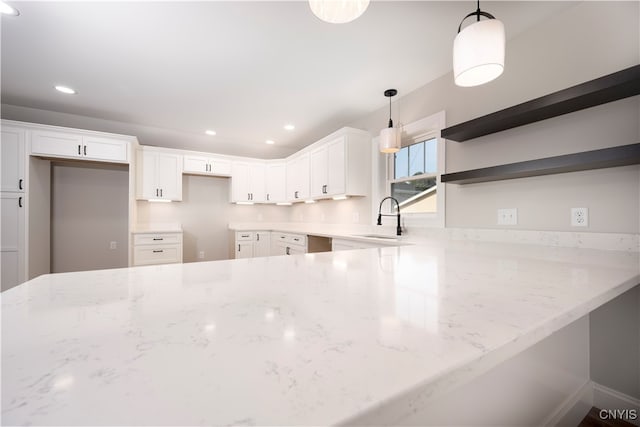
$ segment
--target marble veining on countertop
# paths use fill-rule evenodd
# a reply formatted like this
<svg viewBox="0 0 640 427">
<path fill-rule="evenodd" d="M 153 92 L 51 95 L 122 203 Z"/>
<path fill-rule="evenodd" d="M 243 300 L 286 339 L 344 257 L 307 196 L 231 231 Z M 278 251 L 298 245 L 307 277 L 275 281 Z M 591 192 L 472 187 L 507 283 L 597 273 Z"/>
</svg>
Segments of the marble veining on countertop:
<svg viewBox="0 0 640 427">
<path fill-rule="evenodd" d="M 391 403 L 402 417 L 402 397 L 424 391 L 434 395 L 472 375 L 480 364 L 497 364 L 640 283 L 638 253 L 440 239 L 423 244 L 337 252 L 45 275 L 2 293 L 2 425 L 331 425 L 358 419 Z"/>
</svg>

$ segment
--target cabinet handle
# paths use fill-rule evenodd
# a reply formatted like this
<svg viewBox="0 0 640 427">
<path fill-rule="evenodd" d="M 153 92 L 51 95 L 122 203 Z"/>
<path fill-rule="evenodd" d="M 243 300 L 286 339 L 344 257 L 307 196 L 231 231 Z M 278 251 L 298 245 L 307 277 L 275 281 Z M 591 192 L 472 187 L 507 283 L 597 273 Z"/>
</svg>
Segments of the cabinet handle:
<svg viewBox="0 0 640 427">
<path fill-rule="evenodd" d="M 22 197 L 19 197 L 18 202 L 20 203 L 18 203 L 20 208 L 22 208 Z"/>
<path fill-rule="evenodd" d="M 240 252 L 240 244 L 238 244 L 238 252 Z"/>
<path fill-rule="evenodd" d="M 81 145 L 78 145 L 78 155 L 81 155 Z"/>
<path fill-rule="evenodd" d="M 84 150 L 84 154 L 86 157 L 87 153 L 87 147 L 85 144 L 83 148 Z"/>
<path fill-rule="evenodd" d="M 261 235 L 257 234 L 256 235 L 256 241 L 259 241 L 260 239 L 259 235 L 260 236 Z"/>
<path fill-rule="evenodd" d="M 153 250 L 153 253 L 162 253 L 163 252 L 162 248 L 161 250 Z"/>
<path fill-rule="evenodd" d="M 19 179 L 19 189 L 22 190 L 23 188 L 22 183 L 23 185 L 23 179 Z"/>
<path fill-rule="evenodd" d="M 281 239 L 285 239 L 285 236 L 280 236 Z"/>
<path fill-rule="evenodd" d="M 153 238 L 154 241 L 161 241 L 164 239 L 162 238 Z"/>
<path fill-rule="evenodd" d="M 268 192 L 266 195 L 266 200 L 269 201 L 270 201 L 270 195 Z"/>
<path fill-rule="evenodd" d="M 247 234 L 245 234 L 240 236 L 243 238 L 246 238 L 251 237 Z"/>
<path fill-rule="evenodd" d="M 158 198 L 159 194 L 159 189 L 156 189 L 156 195 Z"/>
<path fill-rule="evenodd" d="M 290 255 L 290 247 L 286 247 L 286 255 Z"/>
<path fill-rule="evenodd" d="M 293 240 L 297 242 L 301 239 L 298 238 L 294 238 Z"/>
<path fill-rule="evenodd" d="M 298 197 L 298 191 L 295 191 L 294 196 L 295 199 L 299 198 Z"/>
<path fill-rule="evenodd" d="M 160 197 L 163 197 L 163 189 L 160 189 Z"/>
</svg>

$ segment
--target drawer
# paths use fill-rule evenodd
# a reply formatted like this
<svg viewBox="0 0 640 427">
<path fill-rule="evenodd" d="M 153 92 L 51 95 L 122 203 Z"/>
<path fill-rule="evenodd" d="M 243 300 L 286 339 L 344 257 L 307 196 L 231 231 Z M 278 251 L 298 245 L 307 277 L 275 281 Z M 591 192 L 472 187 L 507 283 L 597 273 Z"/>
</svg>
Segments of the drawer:
<svg viewBox="0 0 640 427">
<path fill-rule="evenodd" d="M 174 245 L 140 246 L 134 247 L 134 266 L 158 264 L 177 263 L 182 262 L 182 244 L 176 244 Z"/>
<path fill-rule="evenodd" d="M 254 239 L 254 232 L 249 231 L 239 232 L 240 231 L 236 232 L 236 241 L 253 241 Z"/>
<path fill-rule="evenodd" d="M 182 233 L 146 233 L 142 234 L 134 234 L 134 245 L 157 245 L 178 244 L 182 244 Z"/>
<path fill-rule="evenodd" d="M 307 236 L 305 235 L 294 234 L 284 233 L 274 233 L 274 240 L 278 242 L 285 242 L 290 245 L 303 246 L 306 248 L 307 244 Z"/>
</svg>

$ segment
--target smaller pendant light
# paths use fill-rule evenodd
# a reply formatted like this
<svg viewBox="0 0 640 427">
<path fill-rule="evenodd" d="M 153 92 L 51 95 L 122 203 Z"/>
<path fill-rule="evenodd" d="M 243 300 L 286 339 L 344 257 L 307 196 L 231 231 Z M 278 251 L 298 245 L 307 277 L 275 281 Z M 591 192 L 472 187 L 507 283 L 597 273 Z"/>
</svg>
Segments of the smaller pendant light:
<svg viewBox="0 0 640 427">
<path fill-rule="evenodd" d="M 379 143 L 379 149 L 381 153 L 394 153 L 399 151 L 401 147 L 401 128 L 393 128 L 393 122 L 391 118 L 391 98 L 397 94 L 397 89 L 389 89 L 384 92 L 384 96 L 389 97 L 389 118 L 388 127 L 384 129 L 380 132 Z"/>
<path fill-rule="evenodd" d="M 477 0 L 477 10 L 464 17 L 460 24 L 457 35 L 454 41 L 453 58 L 453 66 L 455 85 L 466 87 L 481 85 L 495 79 L 502 74 L 504 68 L 505 46 L 505 32 L 504 25 L 492 15 L 480 10 L 479 0 Z M 468 26 L 461 31 L 462 23 L 471 16 L 476 16 L 478 21 Z M 481 16 L 489 19 L 480 22 Z"/>
<path fill-rule="evenodd" d="M 338 24 L 351 22 L 361 16 L 369 6 L 370 0 L 309 0 L 309 5 L 314 15 L 325 22 Z"/>
</svg>

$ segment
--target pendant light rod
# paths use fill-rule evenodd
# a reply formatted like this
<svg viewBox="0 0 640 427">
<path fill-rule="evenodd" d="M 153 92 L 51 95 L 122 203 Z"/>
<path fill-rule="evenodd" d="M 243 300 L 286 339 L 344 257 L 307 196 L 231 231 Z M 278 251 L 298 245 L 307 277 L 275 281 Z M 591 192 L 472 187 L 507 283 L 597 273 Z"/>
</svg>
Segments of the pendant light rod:
<svg viewBox="0 0 640 427">
<path fill-rule="evenodd" d="M 391 97 L 395 96 L 397 94 L 397 90 L 395 89 L 386 89 L 383 95 L 389 98 L 389 118 L 388 127 L 391 128 L 393 127 L 393 122 L 391 116 Z"/>
<path fill-rule="evenodd" d="M 489 13 L 480 10 L 480 4 L 479 0 L 477 0 L 477 10 L 473 12 L 470 13 L 463 18 L 460 24 L 458 29 L 458 33 L 460 33 L 461 29 L 463 23 L 466 19 L 475 15 L 477 18 L 477 22 L 481 21 L 480 20 L 481 15 L 489 19 L 496 19 L 494 16 Z"/>
</svg>

